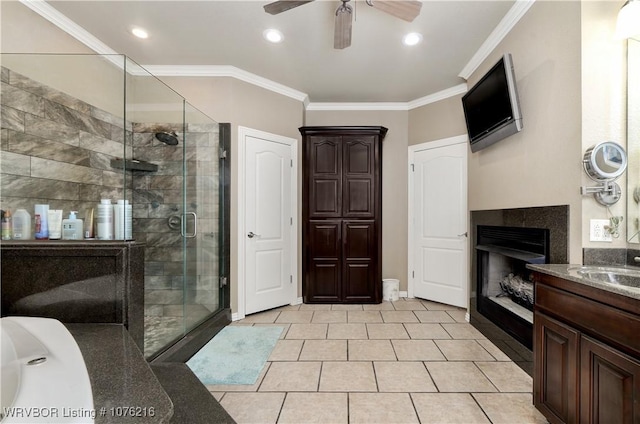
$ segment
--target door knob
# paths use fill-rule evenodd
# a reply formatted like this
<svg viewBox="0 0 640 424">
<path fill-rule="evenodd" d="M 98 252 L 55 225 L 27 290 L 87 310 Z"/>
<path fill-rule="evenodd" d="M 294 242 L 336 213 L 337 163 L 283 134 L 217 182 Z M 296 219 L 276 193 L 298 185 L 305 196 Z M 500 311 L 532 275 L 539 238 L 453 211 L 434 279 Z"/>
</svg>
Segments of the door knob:
<svg viewBox="0 0 640 424">
<path fill-rule="evenodd" d="M 252 233 L 254 232 L 249 232 L 247 235 L 249 238 L 260 237 L 260 235 L 258 234 Z"/>
<path fill-rule="evenodd" d="M 461 234 L 456 235 L 459 237 L 463 236 L 466 237 L 468 236 L 468 232 L 465 232 Z"/>
</svg>

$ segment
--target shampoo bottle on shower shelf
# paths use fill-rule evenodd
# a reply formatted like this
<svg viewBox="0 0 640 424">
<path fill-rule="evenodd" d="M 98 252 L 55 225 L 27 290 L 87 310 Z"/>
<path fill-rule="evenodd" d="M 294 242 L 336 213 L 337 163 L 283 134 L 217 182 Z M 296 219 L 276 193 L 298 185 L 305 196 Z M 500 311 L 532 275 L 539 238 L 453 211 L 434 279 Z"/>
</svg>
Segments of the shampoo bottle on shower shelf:
<svg viewBox="0 0 640 424">
<path fill-rule="evenodd" d="M 95 233 L 94 216 L 95 212 L 94 208 L 90 208 L 86 210 L 84 224 L 84 239 L 91 240 L 95 239 Z"/>
<path fill-rule="evenodd" d="M 77 219 L 77 211 L 71 211 L 68 219 L 63 219 L 62 230 L 62 240 L 81 240 L 83 237 L 83 222 L 81 219 Z"/>
<path fill-rule="evenodd" d="M 109 199 L 101 199 L 101 201 L 97 208 L 97 214 L 96 218 L 97 226 L 97 236 L 98 240 L 113 240 L 114 236 L 113 229 L 114 231 L 114 220 L 113 207 Z"/>
<path fill-rule="evenodd" d="M 132 206 L 128 200 L 124 200 L 117 200 L 117 204 L 113 206 L 114 212 L 114 232 L 115 236 L 114 239 L 119 240 L 132 240 Z"/>
<path fill-rule="evenodd" d="M 35 227 L 35 239 L 49 239 L 48 222 L 48 217 L 49 205 L 40 204 L 36 204 L 34 209 Z"/>
<path fill-rule="evenodd" d="M 1 240 L 11 240 L 12 236 L 12 221 L 11 212 L 8 210 L 3 211 L 1 221 Z"/>
<path fill-rule="evenodd" d="M 28 240 L 32 238 L 31 227 L 31 216 L 25 209 L 21 208 L 16 210 L 16 211 L 12 218 L 12 231 L 14 240 Z"/>
</svg>

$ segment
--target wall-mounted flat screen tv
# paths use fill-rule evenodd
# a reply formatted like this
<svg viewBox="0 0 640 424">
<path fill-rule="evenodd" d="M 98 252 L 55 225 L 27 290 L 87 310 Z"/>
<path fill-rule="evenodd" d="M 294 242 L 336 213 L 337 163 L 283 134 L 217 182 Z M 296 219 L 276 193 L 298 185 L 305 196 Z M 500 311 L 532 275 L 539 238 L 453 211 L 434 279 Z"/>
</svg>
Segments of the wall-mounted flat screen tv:
<svg viewBox="0 0 640 424">
<path fill-rule="evenodd" d="M 511 55 L 507 53 L 463 96 L 462 101 L 467 128 L 472 152 L 478 151 L 491 145 L 496 142 L 522 130 L 522 121 Z"/>
</svg>

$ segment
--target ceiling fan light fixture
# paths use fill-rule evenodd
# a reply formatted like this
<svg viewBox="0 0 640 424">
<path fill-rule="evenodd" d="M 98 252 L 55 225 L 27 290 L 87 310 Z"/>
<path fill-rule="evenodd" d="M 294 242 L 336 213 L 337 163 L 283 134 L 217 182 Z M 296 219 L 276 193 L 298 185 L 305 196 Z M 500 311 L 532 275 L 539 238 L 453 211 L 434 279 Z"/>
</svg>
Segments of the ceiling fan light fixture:
<svg viewBox="0 0 640 424">
<path fill-rule="evenodd" d="M 131 33 L 138 38 L 143 39 L 147 39 L 149 36 L 148 32 L 142 28 L 138 27 L 134 27 L 131 29 Z"/>
<path fill-rule="evenodd" d="M 263 37 L 268 41 L 272 43 L 279 43 L 283 41 L 284 40 L 284 36 L 283 35 L 279 30 L 275 29 L 268 29 L 263 32 Z"/>
<path fill-rule="evenodd" d="M 343 49 L 348 47 L 351 45 L 352 31 L 352 25 L 353 11 L 352 7 L 347 4 L 349 0 L 340 0 L 344 3 L 338 7 L 335 14 L 334 37 L 334 49 Z"/>
<path fill-rule="evenodd" d="M 416 32 L 412 32 L 405 35 L 402 40 L 403 44 L 407 46 L 414 46 L 418 44 L 422 41 L 423 38 L 421 34 Z"/>
</svg>

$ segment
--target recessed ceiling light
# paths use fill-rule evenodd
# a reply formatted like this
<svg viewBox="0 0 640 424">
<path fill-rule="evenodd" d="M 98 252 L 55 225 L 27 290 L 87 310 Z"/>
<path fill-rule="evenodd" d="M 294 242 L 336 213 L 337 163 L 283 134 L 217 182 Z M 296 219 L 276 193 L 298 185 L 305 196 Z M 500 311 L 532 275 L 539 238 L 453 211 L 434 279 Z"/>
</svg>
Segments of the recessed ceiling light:
<svg viewBox="0 0 640 424">
<path fill-rule="evenodd" d="M 422 35 L 418 33 L 414 32 L 406 34 L 403 38 L 403 44 L 407 45 L 408 46 L 413 46 L 419 44 L 422 40 Z"/>
<path fill-rule="evenodd" d="M 275 29 L 268 29 L 263 32 L 263 34 L 264 38 L 268 41 L 274 43 L 280 43 L 284 38 L 283 34 L 279 31 Z"/>
<path fill-rule="evenodd" d="M 133 35 L 139 38 L 144 39 L 148 38 L 149 35 L 148 34 L 144 29 L 138 27 L 134 27 L 131 31 Z"/>
</svg>

